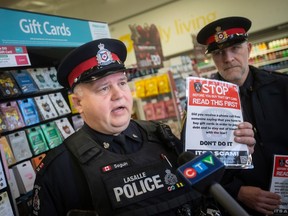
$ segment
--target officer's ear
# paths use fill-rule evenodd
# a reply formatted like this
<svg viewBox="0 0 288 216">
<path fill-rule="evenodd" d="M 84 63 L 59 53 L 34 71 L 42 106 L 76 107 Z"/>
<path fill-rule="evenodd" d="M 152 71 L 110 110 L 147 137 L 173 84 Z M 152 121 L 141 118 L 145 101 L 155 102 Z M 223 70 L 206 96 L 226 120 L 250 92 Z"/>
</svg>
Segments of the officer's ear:
<svg viewBox="0 0 288 216">
<path fill-rule="evenodd" d="M 78 112 L 81 113 L 82 113 L 81 99 L 82 99 L 83 93 L 80 85 L 78 86 L 76 86 L 73 90 L 73 94 L 72 92 L 71 97 L 73 104 L 74 108 L 77 109 Z"/>
</svg>

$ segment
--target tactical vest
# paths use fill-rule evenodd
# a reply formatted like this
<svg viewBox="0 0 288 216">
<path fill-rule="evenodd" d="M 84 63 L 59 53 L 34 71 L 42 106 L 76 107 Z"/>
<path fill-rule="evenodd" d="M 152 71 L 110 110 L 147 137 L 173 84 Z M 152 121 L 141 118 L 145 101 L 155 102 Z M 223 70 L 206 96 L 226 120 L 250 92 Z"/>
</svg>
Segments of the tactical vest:
<svg viewBox="0 0 288 216">
<path fill-rule="evenodd" d="M 137 122 L 143 130 L 144 144 L 140 150 L 135 153 L 124 155 L 117 154 L 104 149 L 101 147 L 82 130 L 79 131 L 65 140 L 65 144 L 77 159 L 85 175 L 91 194 L 95 210 L 101 215 L 121 215 L 129 216 L 136 215 L 138 216 L 153 215 L 170 210 L 189 202 L 199 196 L 194 192 L 187 188 L 176 173 L 177 164 L 175 164 L 177 157 L 173 149 L 169 148 L 169 146 L 161 143 L 156 133 L 156 125 L 142 122 Z"/>
</svg>

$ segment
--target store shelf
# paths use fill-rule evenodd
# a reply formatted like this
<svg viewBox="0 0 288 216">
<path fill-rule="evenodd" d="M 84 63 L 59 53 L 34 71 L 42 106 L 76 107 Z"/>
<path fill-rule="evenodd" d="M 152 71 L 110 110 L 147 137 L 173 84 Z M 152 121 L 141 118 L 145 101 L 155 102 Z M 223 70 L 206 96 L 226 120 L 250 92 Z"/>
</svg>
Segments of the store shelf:
<svg viewBox="0 0 288 216">
<path fill-rule="evenodd" d="M 256 67 L 258 67 L 271 64 L 277 63 L 281 62 L 286 61 L 288 60 L 288 57 L 285 57 L 276 59 L 272 60 L 269 60 L 257 63 L 252 64 Z"/>
<path fill-rule="evenodd" d="M 251 53 L 250 58 L 253 58 L 254 57 L 263 55 L 279 51 L 283 50 L 288 49 L 288 45 L 280 47 L 277 48 L 264 50 L 260 51 L 256 51 Z"/>
</svg>

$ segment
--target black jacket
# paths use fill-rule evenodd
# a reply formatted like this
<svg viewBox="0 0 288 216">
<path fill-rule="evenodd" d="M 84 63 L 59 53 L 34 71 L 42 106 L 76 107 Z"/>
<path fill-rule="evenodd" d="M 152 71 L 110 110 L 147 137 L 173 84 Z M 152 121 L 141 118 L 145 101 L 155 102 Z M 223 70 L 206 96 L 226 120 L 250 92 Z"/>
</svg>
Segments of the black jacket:
<svg viewBox="0 0 288 216">
<path fill-rule="evenodd" d="M 228 192 L 236 198 L 241 186 L 253 186 L 260 187 L 261 189 L 269 191 L 272 174 L 273 164 L 273 158 L 274 154 L 288 155 L 288 82 L 288 76 L 280 73 L 270 72 L 250 66 L 250 73 L 248 78 L 240 89 L 240 94 L 244 121 L 248 121 L 252 123 L 254 127 L 256 142 L 255 150 L 252 156 L 253 158 L 254 169 L 248 170 L 227 170 L 223 178 L 222 184 Z M 262 215 L 247 208 L 248 213 L 255 215 Z M 218 73 L 218 79 L 222 80 Z"/>
</svg>

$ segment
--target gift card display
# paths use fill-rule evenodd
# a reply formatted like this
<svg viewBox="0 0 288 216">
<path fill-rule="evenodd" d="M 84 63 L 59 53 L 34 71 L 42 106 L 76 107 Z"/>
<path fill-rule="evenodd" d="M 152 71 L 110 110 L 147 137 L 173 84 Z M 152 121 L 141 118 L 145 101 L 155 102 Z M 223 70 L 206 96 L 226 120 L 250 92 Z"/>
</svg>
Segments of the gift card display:
<svg viewBox="0 0 288 216">
<path fill-rule="evenodd" d="M 55 108 L 59 116 L 64 115 L 71 113 L 71 111 L 69 107 L 64 98 L 60 92 L 56 92 L 58 93 L 49 94 L 49 97 Z"/>
<path fill-rule="evenodd" d="M 25 161 L 23 162 L 18 164 L 13 167 L 13 170 L 16 180 L 20 194 L 25 194 L 33 189 L 33 187 L 36 176 L 35 172 L 30 161 Z"/>
<path fill-rule="evenodd" d="M 5 170 L 1 161 L 0 159 L 0 190 L 2 190 L 2 189 L 7 187 L 7 184 L 5 174 Z"/>
<path fill-rule="evenodd" d="M 36 84 L 40 91 L 41 90 L 47 90 L 52 88 L 50 83 L 46 76 L 45 75 L 42 68 L 35 68 L 33 69 L 27 69 L 27 70 L 30 74 Z"/>
<path fill-rule="evenodd" d="M 1 111 L 4 115 L 6 125 L 8 130 L 11 131 L 20 128 L 24 127 L 25 125 L 21 114 L 16 101 L 12 101 L 5 103 L 1 103 L 0 106 Z"/>
<path fill-rule="evenodd" d="M 20 132 L 13 133 L 8 135 L 8 139 L 12 150 L 15 158 L 17 162 L 24 160 L 28 158 L 32 157 L 32 155 L 27 138 L 25 132 L 26 131 L 18 131 Z"/>
<path fill-rule="evenodd" d="M 54 89 L 58 89 L 63 88 L 59 83 L 57 79 L 57 72 L 55 67 L 50 67 L 52 68 L 44 68 L 42 69 L 44 74 L 46 77 L 48 84 L 49 82 L 50 87 Z"/>
<path fill-rule="evenodd" d="M 4 114 L 2 112 L 0 108 L 0 133 L 2 133 L 8 130 L 7 126 L 6 125 Z"/>
<path fill-rule="evenodd" d="M 26 129 L 27 136 L 31 147 L 31 149 L 34 155 L 37 155 L 42 153 L 48 150 L 49 150 L 47 143 L 44 136 L 43 132 L 40 127 L 41 126 L 37 126 L 35 127 Z"/>
<path fill-rule="evenodd" d="M 61 133 L 58 128 L 55 122 L 50 122 L 46 124 L 41 124 L 40 126 L 44 134 L 44 136 L 50 149 L 51 149 L 61 144 L 63 140 L 62 137 Z"/>
<path fill-rule="evenodd" d="M 41 115 L 42 119 L 47 120 L 47 119 L 56 118 L 58 115 L 48 95 L 44 95 L 40 96 L 34 97 L 34 99 L 39 110 Z"/>
<path fill-rule="evenodd" d="M 20 195 L 17 183 L 15 177 L 14 173 L 12 169 L 9 169 L 9 172 L 8 183 L 10 187 L 11 192 L 13 199 L 15 199 L 19 197 Z"/>
<path fill-rule="evenodd" d="M 21 91 L 12 75 L 9 71 L 1 71 L 0 76 L 0 97 L 4 98 L 9 97 L 17 96 L 21 94 Z"/>
<path fill-rule="evenodd" d="M 73 116 L 72 117 L 72 121 L 75 132 L 76 131 L 81 128 L 84 124 L 84 121 L 80 115 L 75 115 Z"/>
<path fill-rule="evenodd" d="M 40 119 L 38 114 L 37 107 L 33 99 L 34 98 L 25 98 L 27 99 L 17 100 L 17 102 L 19 107 L 26 126 L 32 125 L 38 123 L 39 123 Z"/>
<path fill-rule="evenodd" d="M 4 152 L 7 163 L 8 167 L 9 166 L 15 163 L 16 161 L 15 157 L 6 137 L 4 136 L 2 137 L 0 137 L 0 143 L 3 147 Z"/>
<path fill-rule="evenodd" d="M 7 191 L 6 191 L 0 194 L 0 215 L 3 216 L 1 215 L 10 216 L 14 216 L 14 215 L 11 203 L 10 202 L 9 197 Z"/>
<path fill-rule="evenodd" d="M 55 122 L 63 137 L 65 139 L 74 133 L 75 131 L 70 123 L 67 118 L 63 118 L 61 119 L 55 120 Z"/>
<path fill-rule="evenodd" d="M 11 71 L 11 73 L 16 81 L 21 90 L 23 94 L 30 93 L 32 93 L 38 91 L 38 88 L 30 74 L 25 70 L 14 70 L 16 71 Z"/>
<path fill-rule="evenodd" d="M 34 157 L 31 159 L 31 163 L 35 171 L 37 167 L 45 157 L 46 155 L 47 154 L 43 153 L 39 155 Z"/>
</svg>

